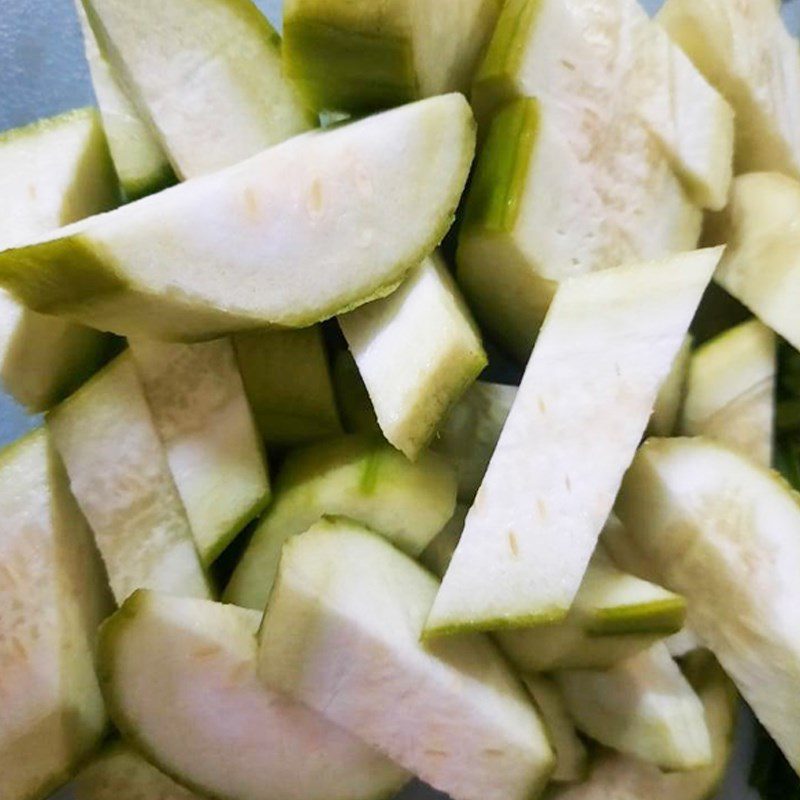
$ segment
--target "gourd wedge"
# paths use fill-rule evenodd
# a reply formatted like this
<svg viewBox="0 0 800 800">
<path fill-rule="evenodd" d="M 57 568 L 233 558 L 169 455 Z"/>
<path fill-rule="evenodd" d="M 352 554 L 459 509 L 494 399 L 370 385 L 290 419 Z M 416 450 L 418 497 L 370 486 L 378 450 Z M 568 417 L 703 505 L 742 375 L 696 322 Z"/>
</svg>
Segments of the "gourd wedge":
<svg viewBox="0 0 800 800">
<path fill-rule="evenodd" d="M 391 292 L 410 269 L 437 245 L 449 226 L 467 176 L 474 148 L 474 120 L 465 99 L 446 94 L 331 130 L 303 134 L 218 173 L 189 181 L 115 211 L 61 230 L 27 246 L 0 252 L 0 282 L 35 310 L 63 315 L 123 334 L 168 339 L 212 338 L 215 334 L 269 325 L 303 327 Z"/>
<path fill-rule="evenodd" d="M 619 135 L 612 129 L 630 126 L 643 127 L 652 135 L 698 205 L 715 209 L 724 207 L 732 172 L 733 140 L 733 111 L 667 34 L 650 19 L 637 0 L 607 0 L 601 4 L 591 0 L 514 0 L 506 3 L 473 88 L 472 97 L 479 120 L 485 124 L 493 111 L 509 100 L 521 97 L 536 97 L 559 115 L 563 132 L 582 161 L 591 157 L 591 148 L 603 149 L 602 137 Z"/>
<path fill-rule="evenodd" d="M 681 431 L 688 435 L 703 435 L 731 446 L 766 467 L 772 465 L 777 359 L 775 334 L 758 320 L 751 320 L 729 330 L 703 345 L 692 357 Z"/>
<path fill-rule="evenodd" d="M 517 393 L 517 387 L 477 380 L 464 394 L 451 410 L 432 444 L 433 449 L 446 457 L 455 467 L 458 474 L 459 490 L 459 499 L 463 502 L 471 503 L 475 497 Z"/>
<path fill-rule="evenodd" d="M 244 390 L 231 341 L 224 339 L 191 345 L 137 339 L 131 341 L 131 352 L 178 492 L 182 501 L 203 564 L 207 566 L 215 560 L 240 530 L 263 510 L 269 499 L 269 484 L 264 452 Z"/>
<path fill-rule="evenodd" d="M 236 800 L 374 800 L 393 796 L 409 778 L 404 771 L 359 740 L 302 705 L 268 689 L 256 678 L 259 613 L 202 600 L 174 597 L 147 591 L 136 592 L 103 627 L 99 649 L 102 686 L 111 717 L 124 736 L 160 769 L 201 795 Z"/>
<path fill-rule="evenodd" d="M 686 605 L 683 598 L 652 583 L 638 578 L 619 569 L 614 565 L 601 543 L 594 553 L 568 616 L 564 622 L 511 631 L 498 632 L 497 641 L 511 661 L 523 672 L 537 672 L 558 669 L 598 669 L 607 668 L 650 647 L 655 640 L 680 630 L 686 615 Z M 619 525 L 617 521 L 608 523 Z"/>
<path fill-rule="evenodd" d="M 469 190 L 457 250 L 457 278 L 479 320 L 496 339 L 521 361 L 528 357 L 548 307 L 560 283 L 572 277 L 626 263 L 640 262 L 695 248 L 700 231 L 701 211 L 691 203 L 650 133 L 632 123 L 620 127 L 584 125 L 594 135 L 582 151 L 571 143 L 555 104 L 522 97 L 503 107 L 491 121 Z"/>
<path fill-rule="evenodd" d="M 523 677 L 524 685 L 533 698 L 546 726 L 556 757 L 556 766 L 551 778 L 552 782 L 567 783 L 583 780 L 588 768 L 588 757 L 586 748 L 577 733 L 574 724 L 567 713 L 561 693 L 557 685 L 552 679 L 539 675 L 527 675 Z"/>
<path fill-rule="evenodd" d="M 388 297 L 365 305 L 339 318 L 339 323 L 367 388 L 380 426 L 387 440 L 411 459 L 415 459 L 432 438 L 448 412 L 488 363 L 477 327 L 442 259 L 436 253 L 423 262 L 398 290 Z"/>
<path fill-rule="evenodd" d="M 547 624 L 563 620 L 568 614 L 624 474 L 648 422 L 659 387 L 669 371 L 722 250 L 717 248 L 680 255 L 664 261 L 617 268 L 575 278 L 563 285 L 553 303 L 459 543 L 426 625 L 426 636 Z"/>
<path fill-rule="evenodd" d="M 794 300 L 800 290 L 800 258 L 796 253 L 800 238 L 795 224 L 800 211 L 800 182 L 775 173 L 753 173 L 739 177 L 734 181 L 730 203 L 721 226 L 730 244 L 714 279 L 728 292 L 747 307 L 765 324 L 787 340 L 796 349 L 800 349 L 800 325 Z"/>
<path fill-rule="evenodd" d="M 616 508 L 626 528 L 628 546 L 644 557 L 666 586 L 687 596 L 689 625 L 717 658 L 795 769 L 800 766 L 800 739 L 794 720 L 798 701 L 795 689 L 800 667 L 800 645 L 796 631 L 796 610 L 800 597 L 796 577 L 800 562 L 800 502 L 796 493 L 775 473 L 714 441 L 699 437 L 694 439 L 651 439 L 640 449 L 625 479 Z"/>
<path fill-rule="evenodd" d="M 479 59 L 491 34 L 503 0 L 391 0 L 379 4 L 365 0 L 290 0 L 284 4 L 283 35 L 283 56 L 287 75 L 295 82 L 305 99 L 317 110 L 330 109 L 357 113 L 400 104 L 419 98 L 454 91 L 466 92 Z"/>
<path fill-rule="evenodd" d="M 672 39 L 683 49 L 709 81 L 729 102 L 736 112 L 735 139 L 736 173 L 765 170 L 773 170 L 800 178 L 800 54 L 796 40 L 785 27 L 777 4 L 769 0 L 750 0 L 742 5 L 719 0 L 667 0 L 657 18 Z"/>
<path fill-rule="evenodd" d="M 0 765 L 3 800 L 27 800 L 44 797 L 63 783 L 100 742 L 106 728 L 107 718 L 94 670 L 93 655 L 97 625 L 113 607 L 102 568 L 86 524 L 69 491 L 66 474 L 45 430 L 39 429 L 0 452 L 0 507 L 4 519 L 0 541 L 0 706 Z"/>
<path fill-rule="evenodd" d="M 303 448 L 289 455 L 278 477 L 272 502 L 253 535 L 225 590 L 225 601 L 262 611 L 269 597 L 285 542 L 294 535 L 301 533 L 325 515 L 343 515 L 362 523 L 413 556 L 419 555 L 452 517 L 456 501 L 456 482 L 453 470 L 440 456 L 426 452 L 414 464 L 386 443 L 373 438 L 353 436 L 336 439 Z"/>
<path fill-rule="evenodd" d="M 101 49 L 139 111 L 152 126 L 180 178 L 195 177 L 222 169 L 250 157 L 268 147 L 314 126 L 317 121 L 282 74 L 279 36 L 251 0 L 181 0 L 165 3 L 155 0 L 82 0 Z"/>
<path fill-rule="evenodd" d="M 110 584 L 119 605 L 137 588 L 155 588 L 184 595 L 208 597 L 210 590 L 196 550 L 188 520 L 171 475 L 166 457 L 130 353 L 126 351 L 105 367 L 77 392 L 48 415 L 47 424 L 55 445 L 64 461 L 72 490 L 90 525 L 107 570 Z"/>
<path fill-rule="evenodd" d="M 74 782 L 74 791 L 76 800 L 204 800 L 201 796 L 178 784 L 147 761 L 128 745 L 122 742 L 116 742 L 110 745 L 81 772 Z"/>
<path fill-rule="evenodd" d="M 125 90 L 115 75 L 112 66 L 100 49 L 85 12 L 82 0 L 75 0 L 75 6 L 83 37 L 85 54 L 94 91 L 114 166 L 126 199 L 134 200 L 163 189 L 175 181 L 175 176 L 166 154 L 154 134 L 139 114 Z"/>
<path fill-rule="evenodd" d="M 277 445 L 296 445 L 342 433 L 322 332 L 318 325 L 303 329 L 287 331 L 274 330 L 254 331 L 236 334 L 233 339 L 242 379 L 260 434 L 267 443 Z"/>
<path fill-rule="evenodd" d="M 660 387 L 648 427 L 648 433 L 653 435 L 668 436 L 673 434 L 677 429 L 685 399 L 689 366 L 692 354 L 693 339 L 692 335 L 687 335 L 675 359 L 668 375 Z"/>
<path fill-rule="evenodd" d="M 4 247 L 45 234 L 61 226 L 113 207 L 117 201 L 117 185 L 99 118 L 93 109 L 81 109 L 0 134 L 0 246 Z M 36 313 L 19 305 L 5 291 L 0 291 L 0 375 L 5 389 L 32 413 L 46 410 L 74 390 L 101 365 L 108 348 L 107 337 L 82 326 Z"/>
<path fill-rule="evenodd" d="M 606 670 L 578 670 L 561 672 L 556 675 L 568 712 L 580 730 L 609 747 L 655 764 L 663 769 L 685 771 L 707 766 L 712 760 L 711 740 L 702 704 L 663 643 L 658 643 L 649 649 Z"/>
<path fill-rule="evenodd" d="M 687 675 L 703 704 L 712 744 L 712 762 L 707 766 L 693 771 L 665 773 L 653 765 L 618 753 L 606 752 L 598 756 L 585 783 L 556 790 L 551 800 L 671 800 L 708 800 L 721 783 L 732 752 L 737 697 L 730 681 L 715 661 L 706 653 L 699 653 L 692 656 L 686 666 Z"/>
<path fill-rule="evenodd" d="M 553 768 L 553 756 L 542 723 L 520 684 L 488 639 L 477 636 L 440 642 L 428 648 L 418 641 L 438 583 L 425 569 L 383 539 L 350 521 L 327 519 L 285 544 L 278 577 L 259 632 L 259 675 L 266 684 L 306 704 L 392 757 L 427 783 L 456 800 L 520 800 L 538 796 Z"/>
</svg>

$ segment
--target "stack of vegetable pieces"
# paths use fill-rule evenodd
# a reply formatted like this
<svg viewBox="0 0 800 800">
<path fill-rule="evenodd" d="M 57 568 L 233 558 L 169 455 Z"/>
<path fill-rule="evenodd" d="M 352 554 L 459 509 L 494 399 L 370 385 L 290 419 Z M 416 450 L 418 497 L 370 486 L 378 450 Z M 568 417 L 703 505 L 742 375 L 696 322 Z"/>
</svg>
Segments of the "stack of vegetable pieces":
<svg viewBox="0 0 800 800">
<path fill-rule="evenodd" d="M 728 764 L 738 688 L 795 769 L 800 768 L 800 648 L 794 622 L 800 554 L 800 500 L 771 467 L 777 419 L 779 464 L 800 485 L 797 451 L 797 250 L 800 54 L 771 1 L 670 0 L 655 22 L 632 0 L 466 0 L 367 2 L 287 1 L 284 44 L 249 0 L 77 0 L 99 111 L 77 111 L 0 138 L 2 223 L 3 377 L 7 389 L 47 423 L 0 455 L 0 695 L 0 772 L 4 800 L 38 800 L 75 775 L 78 799 L 378 800 L 416 777 L 459 800 L 558 798 L 707 798 Z M 737 325 L 717 318 L 721 334 L 694 347 L 689 325 L 708 312 L 711 277 L 757 317 Z M 489 334 L 527 365 L 518 388 L 477 380 L 488 360 L 473 312 Z M 455 278 L 438 247 L 458 214 Z M 378 112 L 321 130 L 316 120 Z M 696 251 L 705 210 L 709 247 Z"/>
</svg>

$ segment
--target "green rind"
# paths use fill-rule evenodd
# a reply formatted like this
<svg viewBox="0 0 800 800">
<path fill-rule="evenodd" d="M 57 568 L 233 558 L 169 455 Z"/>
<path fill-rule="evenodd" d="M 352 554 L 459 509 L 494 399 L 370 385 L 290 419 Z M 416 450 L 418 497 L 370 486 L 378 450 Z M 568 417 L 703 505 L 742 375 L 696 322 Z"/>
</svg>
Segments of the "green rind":
<svg viewBox="0 0 800 800">
<path fill-rule="evenodd" d="M 671 599 L 627 606 L 597 610 L 584 624 L 584 628 L 588 634 L 598 636 L 624 634 L 662 634 L 667 635 L 678 632 L 682 628 L 685 621 L 687 608 L 685 600 L 679 596 Z"/>
<path fill-rule="evenodd" d="M 564 621 L 570 610 L 553 607 L 552 609 L 544 609 L 537 613 L 518 616 L 501 616 L 476 620 L 465 620 L 457 622 L 425 627 L 422 636 L 423 641 L 429 641 L 437 638 L 470 633 L 490 633 L 494 631 L 502 631 L 550 625 Z"/>
<path fill-rule="evenodd" d="M 296 85 L 303 99 L 317 111 L 344 111 L 358 114 L 404 104 L 417 98 L 418 90 L 410 40 L 401 37 L 368 31 L 358 31 L 337 26 L 334 22 L 292 16 L 284 22 L 283 61 L 286 74 Z"/>
<path fill-rule="evenodd" d="M 485 233 L 504 233 L 512 230 L 517 220 L 523 195 L 530 162 L 535 146 L 539 129 L 539 107 L 537 99 L 522 98 L 512 102 L 503 108 L 493 120 L 485 143 L 478 159 L 472 184 L 469 191 L 466 207 L 462 235 L 469 235 L 477 231 Z"/>
</svg>

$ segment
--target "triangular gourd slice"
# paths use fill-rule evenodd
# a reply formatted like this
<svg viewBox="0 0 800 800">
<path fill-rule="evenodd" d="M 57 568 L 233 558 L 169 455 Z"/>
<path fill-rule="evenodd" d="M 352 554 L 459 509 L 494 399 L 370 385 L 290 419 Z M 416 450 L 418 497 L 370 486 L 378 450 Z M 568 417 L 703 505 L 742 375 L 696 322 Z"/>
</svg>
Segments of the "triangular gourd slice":
<svg viewBox="0 0 800 800">
<path fill-rule="evenodd" d="M 99 655 L 103 692 L 113 721 L 129 741 L 161 770 L 202 795 L 237 800 L 377 800 L 393 796 L 409 778 L 407 773 L 364 743 L 311 710 L 265 687 L 257 678 L 257 632 L 261 614 L 227 605 L 139 590 L 105 625 L 100 636 Z"/>
<path fill-rule="evenodd" d="M 34 310 L 67 316 L 118 333 L 168 339 L 210 338 L 216 333 L 273 325 L 303 327 L 388 293 L 440 242 L 451 222 L 468 173 L 474 149 L 474 120 L 464 97 L 454 94 L 432 98 L 328 131 L 307 133 L 269 149 L 231 168 L 181 184 L 112 212 L 60 230 L 36 242 L 0 253 L 0 282 Z"/>
<path fill-rule="evenodd" d="M 259 610 L 264 608 L 274 582 L 284 543 L 292 536 L 300 534 L 325 515 L 346 516 L 370 528 L 413 556 L 418 556 L 452 517 L 456 501 L 456 480 L 452 469 L 438 454 L 426 453 L 413 463 L 386 443 L 370 437 L 351 436 L 334 439 L 297 450 L 288 456 L 278 477 L 272 502 L 259 523 L 226 588 L 225 600 L 238 605 Z"/>
<path fill-rule="evenodd" d="M 190 345 L 139 339 L 130 341 L 132 355 L 179 494 L 183 503 L 202 562 L 206 567 L 215 560 L 240 530 L 263 510 L 269 500 L 269 484 L 264 452 L 244 390 L 231 340 L 223 339 Z"/>
<path fill-rule="evenodd" d="M 0 770 L 3 800 L 23 800 L 44 797 L 64 783 L 101 740 L 108 722 L 94 670 L 94 649 L 97 626 L 113 606 L 101 564 L 85 521 L 70 492 L 67 476 L 45 430 L 39 429 L 0 452 L 0 511 L 4 520 L 0 534 L 0 702 L 2 717 L 0 728 Z"/>
<path fill-rule="evenodd" d="M 209 597 L 210 588 L 201 564 L 186 514 L 169 469 L 168 462 L 130 353 L 125 351 L 47 416 L 47 426 L 66 467 L 72 490 L 92 529 L 107 570 L 111 587 L 117 602 L 121 603 L 137 588 L 152 588 L 183 595 Z"/>
<path fill-rule="evenodd" d="M 646 427 L 659 387 L 668 373 L 722 250 L 713 248 L 680 255 L 661 262 L 623 267 L 576 278 L 562 286 L 548 314 L 509 416 L 465 526 L 464 532 L 425 627 L 427 635 L 554 623 L 567 616 L 623 476 Z"/>
<path fill-rule="evenodd" d="M 750 320 L 721 334 L 698 349 L 691 358 L 681 430 L 688 435 L 703 435 L 734 447 L 765 466 L 771 466 L 773 450 L 777 361 L 777 340 L 775 334 L 758 320 Z"/>
<path fill-rule="evenodd" d="M 164 3 L 159 0 L 82 0 L 100 48 L 138 109 L 151 124 L 180 178 L 195 177 L 227 167 L 287 138 L 315 126 L 316 120 L 282 73 L 280 38 L 252 0 L 180 0 Z"/>
<path fill-rule="evenodd" d="M 278 577 L 260 629 L 259 676 L 269 685 L 305 703 L 365 741 L 370 742 L 426 782 L 457 800 L 527 800 L 543 789 L 555 764 L 544 727 L 520 684 L 487 637 L 475 636 L 437 642 L 430 648 L 419 641 L 427 612 L 436 592 L 437 581 L 430 573 L 383 539 L 353 522 L 327 519 L 285 544 Z"/>
<path fill-rule="evenodd" d="M 699 437 L 692 439 L 650 439 L 641 448 L 625 478 L 616 509 L 625 526 L 628 546 L 643 557 L 667 587 L 684 594 L 688 603 L 688 622 L 705 646 L 712 651 L 795 769 L 800 768 L 800 735 L 794 722 L 800 706 L 796 689 L 800 668 L 800 637 L 797 632 L 796 610 L 800 602 L 800 587 L 796 578 L 800 568 L 800 498 L 778 474 L 712 440 Z"/>
</svg>

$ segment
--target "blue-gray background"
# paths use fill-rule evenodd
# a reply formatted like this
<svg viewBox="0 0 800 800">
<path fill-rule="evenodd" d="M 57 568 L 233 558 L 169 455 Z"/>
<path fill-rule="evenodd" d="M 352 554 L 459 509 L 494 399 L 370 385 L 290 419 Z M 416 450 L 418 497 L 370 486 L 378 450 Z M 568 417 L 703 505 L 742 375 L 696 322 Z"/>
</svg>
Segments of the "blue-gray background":
<svg viewBox="0 0 800 800">
<path fill-rule="evenodd" d="M 19 126 L 39 118 L 94 102 L 83 55 L 81 37 L 70 0 L 0 0 L 0 130 Z M 744 800 L 753 797 L 747 788 L 744 779 L 752 751 L 751 728 L 746 723 L 741 728 L 732 770 L 719 800 Z M 17 438 L 25 430 L 37 424 L 38 420 L 29 417 L 6 395 L 0 394 L 0 445 Z M 800 0 L 785 3 L 784 9 L 789 27 L 796 32 L 800 30 Z M 255 0 L 277 26 L 280 21 L 280 0 Z M 432 796 L 416 787 L 407 792 L 407 800 Z M 660 0 L 643 0 L 650 11 L 658 7 Z M 68 790 L 53 800 L 68 800 L 70 794 Z"/>
</svg>

